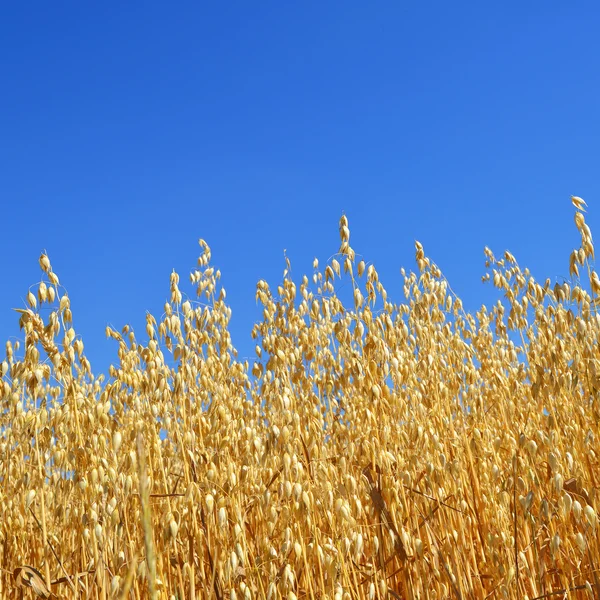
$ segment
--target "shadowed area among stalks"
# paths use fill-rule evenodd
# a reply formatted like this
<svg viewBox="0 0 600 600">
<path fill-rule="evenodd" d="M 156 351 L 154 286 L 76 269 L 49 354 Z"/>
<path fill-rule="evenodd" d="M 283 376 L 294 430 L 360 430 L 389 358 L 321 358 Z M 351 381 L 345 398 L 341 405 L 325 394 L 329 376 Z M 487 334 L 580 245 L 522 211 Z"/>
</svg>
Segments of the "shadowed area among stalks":
<svg viewBox="0 0 600 600">
<path fill-rule="evenodd" d="M 160 319 L 148 314 L 142 343 L 130 328 L 105 330 L 116 343 L 118 358 L 105 377 L 95 375 L 73 323 L 69 298 L 45 253 L 40 258 L 43 279 L 28 292 L 28 307 L 17 310 L 24 343 L 7 342 L 0 387 L 0 587 L 1 597 L 232 599 L 536 598 L 549 597 L 600 597 L 600 547 L 597 524 L 599 464 L 600 318 L 596 311 L 600 282 L 593 266 L 594 249 L 582 199 L 572 197 L 581 244 L 570 256 L 570 283 L 538 282 L 508 251 L 499 259 L 486 247 L 486 280 L 501 291 L 497 304 L 468 315 L 441 272 L 416 242 L 417 272 L 403 272 L 405 299 L 389 298 L 374 266 L 354 255 L 346 216 L 340 219 L 340 249 L 322 269 L 315 259 L 313 274 L 294 282 L 289 261 L 279 286 L 258 281 L 256 296 L 263 308 L 262 321 L 254 326 L 256 361 L 239 361 L 228 330 L 230 311 L 206 242 L 190 279 L 197 293 L 189 298 L 180 288 L 179 275 L 171 274 L 170 298 Z"/>
</svg>

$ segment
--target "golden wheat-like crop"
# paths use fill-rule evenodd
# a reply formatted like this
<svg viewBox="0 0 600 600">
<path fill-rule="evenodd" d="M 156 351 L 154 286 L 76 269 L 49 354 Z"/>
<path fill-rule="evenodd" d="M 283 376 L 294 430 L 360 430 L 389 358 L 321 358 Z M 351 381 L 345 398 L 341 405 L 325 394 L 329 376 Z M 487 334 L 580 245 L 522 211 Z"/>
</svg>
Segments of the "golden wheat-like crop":
<svg viewBox="0 0 600 600">
<path fill-rule="evenodd" d="M 594 249 L 582 199 L 573 197 L 581 244 L 570 256 L 570 283 L 540 283 L 507 252 L 499 260 L 486 248 L 486 279 L 504 293 L 501 302 L 469 315 L 438 268 L 416 242 L 417 272 L 403 273 L 405 301 L 389 299 L 374 267 L 354 255 L 347 218 L 340 219 L 340 250 L 322 270 L 315 259 L 312 277 L 293 282 L 289 263 L 276 289 L 259 280 L 256 293 L 264 314 L 251 333 L 257 344 L 254 363 L 239 360 L 228 331 L 230 312 L 207 243 L 200 241 L 202 253 L 190 279 L 198 294 L 192 299 L 180 290 L 178 274 L 171 275 L 169 300 L 160 319 L 149 314 L 143 343 L 129 327 L 105 330 L 117 345 L 118 359 L 105 376 L 95 376 L 73 323 L 70 300 L 45 253 L 40 258 L 43 279 L 27 293 L 28 306 L 18 310 L 24 341 L 7 343 L 0 384 L 0 597 L 223 599 L 367 599 L 600 598 L 599 484 L 600 358 L 599 278 L 593 267 Z M 341 279 L 353 287 L 345 304 L 336 292 Z"/>
</svg>

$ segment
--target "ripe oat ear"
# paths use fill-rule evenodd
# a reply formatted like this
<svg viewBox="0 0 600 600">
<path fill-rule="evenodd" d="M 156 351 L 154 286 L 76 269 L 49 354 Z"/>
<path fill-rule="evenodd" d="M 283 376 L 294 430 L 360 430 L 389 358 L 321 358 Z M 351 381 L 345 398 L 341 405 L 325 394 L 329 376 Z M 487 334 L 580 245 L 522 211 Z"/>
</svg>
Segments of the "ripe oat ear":
<svg viewBox="0 0 600 600">
<path fill-rule="evenodd" d="M 36 596 L 40 598 L 47 599 L 55 598 L 56 597 L 47 587 L 43 577 L 39 571 L 33 567 L 26 565 L 15 568 L 13 572 L 13 578 L 16 586 L 23 590 L 31 589 Z"/>
<path fill-rule="evenodd" d="M 581 198 L 577 196 L 571 196 L 571 200 L 573 205 L 579 210 L 583 212 L 585 212 L 585 207 L 587 206 L 586 202 Z"/>
</svg>

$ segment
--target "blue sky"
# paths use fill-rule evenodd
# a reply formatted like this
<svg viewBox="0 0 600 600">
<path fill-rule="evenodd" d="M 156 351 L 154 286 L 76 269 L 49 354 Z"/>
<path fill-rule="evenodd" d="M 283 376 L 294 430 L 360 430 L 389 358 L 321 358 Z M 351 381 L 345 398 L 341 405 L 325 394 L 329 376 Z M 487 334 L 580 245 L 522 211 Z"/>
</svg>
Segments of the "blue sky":
<svg viewBox="0 0 600 600">
<path fill-rule="evenodd" d="M 105 326 L 131 324 L 143 333 L 145 310 L 161 315 L 173 267 L 186 279 L 200 251 L 196 241 L 203 236 L 209 243 L 232 309 L 232 335 L 241 355 L 252 355 L 251 326 L 260 314 L 253 298 L 259 278 L 275 286 L 281 279 L 286 248 L 296 279 L 311 271 L 314 256 L 324 261 L 339 248 L 338 221 L 342 211 L 349 217 L 352 247 L 375 264 L 391 298 L 402 299 L 401 267 L 414 268 L 414 240 L 418 238 L 471 310 L 497 297 L 482 282 L 485 244 L 499 254 L 507 248 L 539 278 L 568 276 L 568 254 L 578 243 L 569 195 L 583 196 L 590 206 L 588 221 L 594 232 L 600 209 L 600 101 L 600 5 L 556 2 L 454 3 L 348 2 L 110 3 L 4 3 L 0 10 L 0 176 L 2 284 L 0 291 L 0 338 L 18 335 L 16 307 L 22 307 L 29 286 L 39 280 L 38 255 L 45 248 L 71 298 L 75 328 L 82 335 L 94 370 L 101 372 L 116 358 L 116 345 L 104 337 Z"/>
</svg>

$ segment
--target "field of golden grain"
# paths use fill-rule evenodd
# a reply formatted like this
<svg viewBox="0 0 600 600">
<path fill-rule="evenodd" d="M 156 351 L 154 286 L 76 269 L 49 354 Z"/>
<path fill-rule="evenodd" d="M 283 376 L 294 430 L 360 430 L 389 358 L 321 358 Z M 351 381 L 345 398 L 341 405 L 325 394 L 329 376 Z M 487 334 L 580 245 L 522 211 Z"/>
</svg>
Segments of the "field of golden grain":
<svg viewBox="0 0 600 600">
<path fill-rule="evenodd" d="M 106 376 L 94 374 L 72 319 L 69 298 L 45 253 L 39 258 L 43 279 L 28 291 L 28 306 L 18 311 L 23 343 L 7 342 L 0 386 L 0 598 L 302 599 L 600 598 L 599 484 L 600 356 L 599 278 L 593 267 L 594 249 L 582 199 L 572 197 L 580 244 L 570 257 L 570 283 L 538 282 L 508 251 L 499 259 L 486 247 L 486 280 L 500 290 L 498 304 L 469 315 L 436 265 L 416 242 L 417 272 L 403 272 L 405 298 L 389 298 L 374 267 L 355 256 L 346 217 L 340 220 L 341 247 L 329 263 L 295 282 L 288 266 L 279 286 L 258 281 L 256 296 L 263 309 L 263 320 L 255 325 L 256 361 L 239 361 L 228 330 L 230 313 L 208 245 L 203 241 L 188 297 L 173 272 L 169 299 L 160 318 L 147 314 L 147 328 L 138 338 L 130 328 L 106 330 L 118 353 Z M 342 279 L 353 292 L 345 304 L 336 292 Z"/>
</svg>

